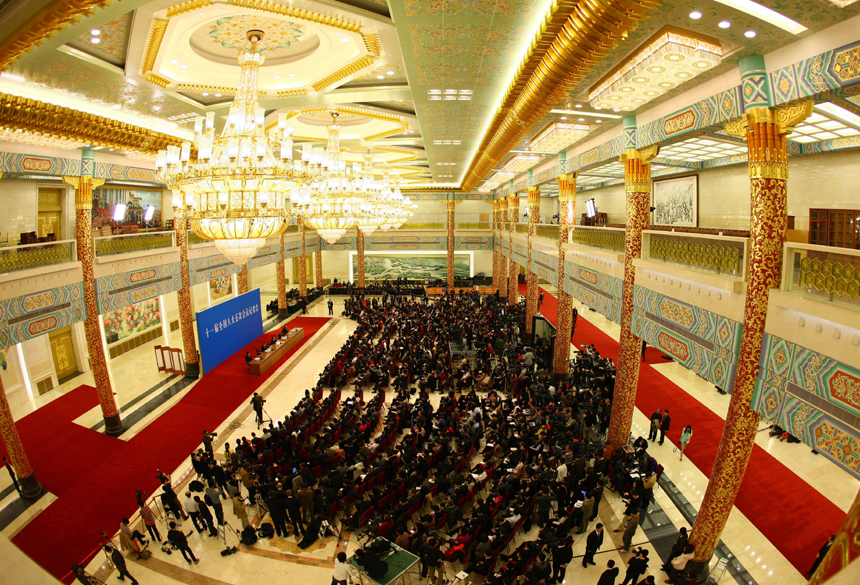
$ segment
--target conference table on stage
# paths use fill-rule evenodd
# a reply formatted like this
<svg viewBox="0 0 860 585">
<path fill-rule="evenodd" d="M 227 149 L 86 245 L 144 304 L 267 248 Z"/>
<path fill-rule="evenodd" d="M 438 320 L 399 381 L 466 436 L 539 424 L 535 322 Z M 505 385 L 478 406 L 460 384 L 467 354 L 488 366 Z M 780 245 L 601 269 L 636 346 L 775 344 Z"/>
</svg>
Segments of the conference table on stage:
<svg viewBox="0 0 860 585">
<path fill-rule="evenodd" d="M 304 328 L 295 328 L 290 330 L 287 336 L 279 340 L 266 351 L 249 362 L 248 367 L 251 375 L 261 376 L 269 369 L 275 365 L 278 361 L 298 343 L 304 338 Z"/>
</svg>

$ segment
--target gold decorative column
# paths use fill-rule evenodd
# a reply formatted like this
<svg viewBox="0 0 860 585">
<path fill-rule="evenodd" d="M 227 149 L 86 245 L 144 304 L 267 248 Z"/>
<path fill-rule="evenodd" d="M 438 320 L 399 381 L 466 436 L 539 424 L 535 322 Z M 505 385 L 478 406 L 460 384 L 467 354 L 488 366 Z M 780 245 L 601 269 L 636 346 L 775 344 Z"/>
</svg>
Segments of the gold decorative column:
<svg viewBox="0 0 860 585">
<path fill-rule="evenodd" d="M 0 378 L 0 436 L 8 454 L 11 465 L 17 475 L 22 497 L 32 502 L 44 493 L 44 489 L 36 478 L 23 447 L 15 422 L 12 415 L 3 384 Z"/>
<path fill-rule="evenodd" d="M 508 295 L 508 260 L 504 255 L 501 249 L 502 242 L 506 239 L 505 235 L 508 225 L 508 199 L 503 197 L 502 199 L 498 200 L 499 210 L 497 228 L 498 237 L 500 241 L 499 268 L 493 275 L 495 285 L 498 289 L 499 299 L 506 299 Z"/>
<path fill-rule="evenodd" d="M 276 264 L 277 278 L 278 316 L 285 319 L 288 315 L 286 292 L 285 263 L 285 237 L 283 233 L 280 236 L 280 246 L 279 259 Z"/>
<path fill-rule="evenodd" d="M 447 286 L 449 290 L 453 292 L 455 287 L 454 256 L 455 232 L 455 208 L 457 201 L 450 199 L 446 201 L 447 217 L 446 223 L 447 233 Z"/>
<path fill-rule="evenodd" d="M 758 371 L 770 289 L 779 287 L 787 222 L 787 180 L 788 176 L 786 136 L 794 126 L 812 113 L 812 101 L 795 103 L 776 108 L 758 107 L 747 109 L 743 117 L 726 123 L 725 130 L 728 134 L 745 138 L 747 143 L 750 180 L 751 211 L 748 273 L 741 342 L 735 378 L 723 433 L 709 481 L 690 539 L 696 546 L 694 561 L 706 563 L 711 557 L 735 502 L 753 448 L 760 416 L 749 407 Z"/>
<path fill-rule="evenodd" d="M 621 157 L 625 170 L 625 191 L 627 203 L 625 245 L 624 279 L 622 295 L 622 316 L 615 390 L 607 441 L 616 446 L 627 445 L 631 426 L 640 367 L 642 340 L 631 332 L 635 273 L 634 260 L 641 257 L 642 241 L 642 232 L 649 224 L 650 209 L 651 175 L 650 163 L 660 150 L 656 145 L 639 150 L 629 149 Z"/>
<path fill-rule="evenodd" d="M 248 267 L 245 263 L 242 267 L 241 271 L 237 274 L 238 292 L 240 295 L 248 292 L 249 288 L 248 279 Z"/>
<path fill-rule="evenodd" d="M 515 193 L 511 193 L 508 198 L 508 208 L 509 236 L 510 246 L 508 292 L 508 305 L 516 305 L 519 297 L 518 290 L 518 266 L 514 260 L 514 250 L 513 235 L 515 231 L 518 218 L 519 208 L 519 194 Z"/>
<path fill-rule="evenodd" d="M 186 366 L 186 378 L 199 378 L 200 369 L 193 323 L 193 311 L 191 299 L 191 292 L 190 277 L 188 265 L 188 222 L 185 208 L 179 207 L 174 207 L 174 228 L 176 235 L 176 240 L 180 253 L 181 289 L 177 291 L 180 327 Z"/>
<path fill-rule="evenodd" d="M 846 568 L 853 563 L 860 557 L 860 492 L 858 492 L 829 550 L 810 580 L 808 585 L 819 585 L 833 581 L 834 585 L 853 582 L 849 572 Z"/>
<path fill-rule="evenodd" d="M 300 223 L 301 241 L 301 252 L 300 261 L 298 262 L 299 268 L 299 292 L 301 299 L 305 302 L 307 302 L 307 279 L 306 256 L 306 229 L 304 225 Z"/>
<path fill-rule="evenodd" d="M 360 229 L 357 229 L 357 254 L 356 258 L 357 266 L 357 278 L 358 280 L 357 285 L 360 289 L 365 287 L 365 270 L 364 247 L 364 235 Z"/>
<path fill-rule="evenodd" d="M 533 318 L 537 315 L 539 290 L 538 281 L 538 276 L 532 269 L 532 250 L 536 227 L 540 219 L 540 186 L 529 186 L 527 191 L 528 221 L 527 258 L 526 274 L 527 294 L 525 331 L 527 336 L 533 336 Z M 528 174 L 531 178 L 531 170 Z"/>
<path fill-rule="evenodd" d="M 569 232 L 575 221 L 576 183 L 577 173 L 558 175 L 557 180 L 559 188 L 559 225 L 558 248 L 558 266 L 557 270 L 558 288 L 557 331 L 554 352 L 553 373 L 557 376 L 566 376 L 569 371 L 569 360 L 571 340 L 572 318 L 572 297 L 564 291 L 565 271 L 565 250 L 564 246 L 569 240 Z"/>
<path fill-rule="evenodd" d="M 499 209 L 498 201 L 491 201 L 492 211 L 492 226 L 494 238 L 493 249 L 493 255 L 492 274 L 495 280 L 499 271 L 499 260 L 500 252 L 496 247 L 496 236 L 495 236 L 498 225 Z"/>
<path fill-rule="evenodd" d="M 92 235 L 92 207 L 93 189 L 104 184 L 104 179 L 96 179 L 91 176 L 83 176 L 77 177 L 63 176 L 64 182 L 75 188 L 76 231 L 77 256 L 82 266 L 83 283 L 86 311 L 84 325 L 90 362 L 93 372 L 94 380 L 105 424 L 105 433 L 116 437 L 123 432 L 124 427 L 115 402 L 108 370 L 100 329 L 96 288 L 94 273 L 94 251 Z M 82 164 L 88 163 L 91 171 L 93 163 L 91 150 L 84 150 Z"/>
<path fill-rule="evenodd" d="M 315 268 L 315 287 L 320 288 L 323 286 L 322 265 L 322 251 L 318 250 L 315 254 L 314 264 Z"/>
</svg>

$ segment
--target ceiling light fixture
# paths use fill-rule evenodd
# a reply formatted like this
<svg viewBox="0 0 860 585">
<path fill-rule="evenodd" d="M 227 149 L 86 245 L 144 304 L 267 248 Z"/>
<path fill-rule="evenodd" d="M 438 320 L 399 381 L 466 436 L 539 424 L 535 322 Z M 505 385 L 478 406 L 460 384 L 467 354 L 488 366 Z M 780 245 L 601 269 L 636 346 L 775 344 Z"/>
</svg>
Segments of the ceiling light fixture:
<svg viewBox="0 0 860 585">
<path fill-rule="evenodd" d="M 724 21 L 726 20 L 718 22 L 718 25 L 720 28 L 725 29 L 729 28 L 731 26 L 731 22 L 729 21 Z"/>
<path fill-rule="evenodd" d="M 509 172 L 520 173 L 525 171 L 533 167 L 540 162 L 543 157 L 539 155 L 518 154 L 509 160 L 503 165 L 502 169 Z"/>
<path fill-rule="evenodd" d="M 96 36 L 100 35 L 101 31 L 98 29 L 92 29 L 90 32 L 91 35 Z"/>
<path fill-rule="evenodd" d="M 578 116 L 597 117 L 601 117 L 609 119 L 619 119 L 623 117 L 621 116 L 612 114 L 602 113 L 604 112 L 598 113 L 582 111 L 554 109 L 549 112 L 555 114 L 573 114 Z"/>
<path fill-rule="evenodd" d="M 694 11 L 689 14 L 689 18 L 696 20 L 700 19 L 702 17 L 702 13 L 698 11 Z"/>
<path fill-rule="evenodd" d="M 350 42 L 351 39 L 347 37 L 343 37 L 339 40 L 341 40 L 341 42 Z"/>
<path fill-rule="evenodd" d="M 93 44 L 99 44 L 101 40 L 99 37 L 92 37 L 89 41 Z"/>
<path fill-rule="evenodd" d="M 546 127 L 533 138 L 530 145 L 532 149 L 544 152 L 558 153 L 574 143 L 585 137 L 591 130 L 590 126 L 583 124 L 553 122 Z"/>
<path fill-rule="evenodd" d="M 393 75 L 396 73 L 393 71 L 386 71 L 387 75 Z"/>
<path fill-rule="evenodd" d="M 177 59 L 172 59 L 171 62 L 173 64 L 178 64 L 179 62 L 179 60 Z"/>
<path fill-rule="evenodd" d="M 634 110 L 658 96 L 707 70 L 721 63 L 722 49 L 718 40 L 675 30 L 659 32 L 636 50 L 630 58 L 623 62 L 589 90 L 589 102 L 595 109 L 602 108 L 627 111 Z"/>
<path fill-rule="evenodd" d="M 281 79 L 282 76 L 280 75 L 276 75 L 275 74 L 274 79 Z"/>
<path fill-rule="evenodd" d="M 747 38 L 752 38 L 756 37 L 757 33 L 753 30 L 749 30 L 745 32 L 744 35 Z"/>
<path fill-rule="evenodd" d="M 287 76 L 292 78 L 293 77 L 297 76 L 296 75 L 295 73 L 288 73 Z"/>
<path fill-rule="evenodd" d="M 761 20 L 792 34 L 796 35 L 808 30 L 805 26 L 789 18 L 782 14 L 751 0 L 715 0 L 716 2 L 753 16 Z"/>
</svg>

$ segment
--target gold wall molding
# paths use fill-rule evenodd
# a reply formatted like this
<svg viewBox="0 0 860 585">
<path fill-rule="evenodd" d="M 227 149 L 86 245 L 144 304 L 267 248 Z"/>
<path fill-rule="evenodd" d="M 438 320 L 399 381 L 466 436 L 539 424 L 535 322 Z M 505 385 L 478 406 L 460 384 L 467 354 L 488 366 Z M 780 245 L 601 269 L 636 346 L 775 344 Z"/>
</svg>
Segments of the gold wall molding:
<svg viewBox="0 0 860 585">
<path fill-rule="evenodd" d="M 467 192 L 472 190 L 478 183 L 523 137 L 528 130 L 538 121 L 600 62 L 604 59 L 624 36 L 646 18 L 650 10 L 661 5 L 663 0 L 580 0 L 572 9 L 564 23 L 555 33 L 545 38 L 542 33 L 538 42 L 547 42 L 550 46 L 533 49 L 533 53 L 541 51 L 542 55 L 537 65 L 530 58 L 521 66 L 513 87 L 501 105 L 510 109 L 491 125 L 466 172 L 462 187 Z"/>
<path fill-rule="evenodd" d="M 400 124 L 404 122 L 400 117 L 354 107 L 341 105 L 310 107 L 299 110 L 295 110 L 287 114 L 287 119 L 291 119 L 300 115 L 335 112 L 373 119 Z M 374 146 L 378 151 L 383 149 Z"/>
<path fill-rule="evenodd" d="M 169 20 L 155 20 L 151 25 L 143 60 L 141 67 L 141 73 L 145 75 L 152 72 L 159 51 L 169 22 Z"/>
<path fill-rule="evenodd" d="M 303 96 L 307 94 L 307 90 L 303 88 L 295 89 L 283 90 L 277 91 L 277 96 L 280 98 L 299 97 Z"/>
<path fill-rule="evenodd" d="M 190 0 L 170 7 L 167 11 L 167 15 L 168 19 L 172 17 L 176 16 L 211 5 L 211 0 Z"/>
<path fill-rule="evenodd" d="M 151 83 L 159 87 L 164 88 L 171 83 L 172 80 L 151 72 L 146 74 L 146 79 Z"/>
<path fill-rule="evenodd" d="M 366 48 L 369 53 L 378 57 L 381 56 L 381 45 L 380 40 L 378 35 L 374 34 L 368 35 L 362 34 L 362 39 Z"/>
<path fill-rule="evenodd" d="M 8 34 L 0 43 L 0 71 L 5 70 L 8 66 L 70 25 L 75 24 L 83 17 L 91 15 L 96 9 L 104 7 L 110 4 L 112 0 L 54 0 Z"/>
<path fill-rule="evenodd" d="M 272 2 L 257 0 L 229 0 L 228 5 L 235 6 L 300 19 L 354 33 L 360 33 L 360 25 L 356 23 L 352 23 L 344 20 L 286 6 Z"/>
<path fill-rule="evenodd" d="M 182 139 L 166 134 L 105 117 L 31 99 L 0 93 L 0 127 L 16 131 L 18 130 L 36 135 L 105 147 L 140 151 L 154 154 L 170 145 L 181 146 Z"/>
<path fill-rule="evenodd" d="M 374 56 L 366 55 L 357 59 L 326 77 L 316 83 L 312 84 L 313 90 L 319 92 L 373 64 L 376 59 Z"/>
<path fill-rule="evenodd" d="M 178 86 L 177 91 L 191 93 L 202 93 L 206 92 L 214 94 L 215 93 L 220 93 L 223 95 L 235 95 L 236 87 L 226 87 L 201 84 L 180 83 Z"/>
</svg>

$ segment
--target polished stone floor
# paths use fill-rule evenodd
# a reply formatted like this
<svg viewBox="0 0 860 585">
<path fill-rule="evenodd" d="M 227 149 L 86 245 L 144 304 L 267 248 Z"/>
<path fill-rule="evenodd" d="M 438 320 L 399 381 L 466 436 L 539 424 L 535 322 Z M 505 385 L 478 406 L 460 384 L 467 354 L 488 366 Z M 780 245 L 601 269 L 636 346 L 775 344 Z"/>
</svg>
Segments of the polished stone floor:
<svg viewBox="0 0 860 585">
<path fill-rule="evenodd" d="M 195 533 L 189 540 L 201 564 L 188 566 L 178 553 L 167 555 L 156 549 L 152 558 L 144 561 L 129 560 L 129 571 L 143 584 L 289 583 L 330 584 L 332 561 L 337 550 L 353 551 L 357 545 L 355 536 L 344 532 L 340 538 L 328 537 L 305 551 L 298 548 L 294 537 L 272 539 L 224 558 L 219 553 L 225 546 L 224 540 Z M 121 438 L 132 437 L 171 406 L 188 390 L 174 385 L 183 378 L 156 373 L 152 347 L 144 346 L 110 361 L 113 379 L 124 381 L 114 387 L 125 419 L 135 423 Z M 335 318 L 316 334 L 315 338 L 286 362 L 260 389 L 267 399 L 267 410 L 277 417 L 289 411 L 318 378 L 318 374 L 354 330 L 353 322 L 339 317 L 344 300 L 335 296 Z M 650 523 L 639 529 L 633 543 L 651 549 L 651 559 L 658 558 L 657 551 L 666 545 L 666 534 L 673 534 L 680 526 L 689 526 L 682 501 L 695 508 L 700 504 L 707 479 L 690 461 L 680 461 L 669 444 L 653 447 L 655 456 L 665 468 L 665 481 L 655 493 L 656 505 Z M 744 583 L 772 583 L 799 585 L 806 581 L 737 509 L 733 510 L 722 541 L 744 566 Z M 846 472 L 800 445 L 785 444 L 760 432 L 757 441 L 765 449 L 843 510 L 847 510 L 860 484 Z M 620 523 L 624 505 L 619 498 L 607 490 L 598 517 L 609 529 L 605 552 L 597 556 L 597 566 L 583 569 L 576 559 L 567 572 L 566 583 L 595 583 L 610 558 L 623 568 L 630 556 L 614 549 L 620 548 L 620 534 L 610 531 Z M 721 417 L 725 415 L 730 397 L 718 394 L 711 386 L 678 364 L 671 362 L 654 367 Z M 242 406 L 218 430 L 220 441 L 248 434 L 256 429 L 250 407 Z M 83 374 L 34 401 L 17 401 L 13 406 L 14 417 L 19 418 L 57 396 L 92 381 L 90 374 Z M 1 531 L 9 539 L 31 518 L 52 501 L 51 494 L 22 512 Z M 619 326 L 581 306 L 580 314 L 617 341 Z M 17 499 L 7 476 L 0 477 L 0 511 Z M 113 580 L 115 575 L 99 556 L 87 568 L 104 581 Z M 647 414 L 635 411 L 633 432 L 647 436 Z M 90 428 L 100 422 L 98 407 L 80 417 L 77 422 Z M 173 474 L 174 480 L 192 480 L 189 459 Z M 327 316 L 324 298 L 310 306 L 309 315 Z M 580 556 L 584 550 L 585 537 L 577 537 L 573 553 Z M 225 505 L 226 521 L 236 528 L 241 525 Z M 228 530 L 226 538 L 229 545 L 237 544 L 237 536 Z M 726 573 L 720 583 L 732 583 L 740 580 Z M 536 537 L 536 528 L 531 534 L 518 536 L 516 542 Z M 180 344 L 177 331 L 169 339 L 171 344 Z M 663 574 L 656 571 L 658 582 L 662 582 Z M 810 551 L 810 562 L 816 551 Z M 455 572 L 449 567 L 450 578 Z"/>
</svg>

